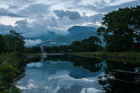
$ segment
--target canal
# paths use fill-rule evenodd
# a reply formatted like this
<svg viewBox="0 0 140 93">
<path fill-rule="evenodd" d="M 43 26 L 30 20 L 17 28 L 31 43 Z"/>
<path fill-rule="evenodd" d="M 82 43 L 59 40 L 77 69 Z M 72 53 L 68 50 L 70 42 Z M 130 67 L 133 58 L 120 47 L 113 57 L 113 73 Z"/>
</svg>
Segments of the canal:
<svg viewBox="0 0 140 93">
<path fill-rule="evenodd" d="M 38 58 L 35 60 L 30 60 L 32 61 L 24 66 L 24 70 L 20 78 L 17 82 L 16 86 L 21 89 L 23 93 L 105 93 L 103 92 L 110 93 L 140 93 L 140 64 L 138 63 L 128 63 L 124 61 L 113 61 L 94 58 L 87 58 L 69 55 L 49 55 L 45 58 Z"/>
</svg>

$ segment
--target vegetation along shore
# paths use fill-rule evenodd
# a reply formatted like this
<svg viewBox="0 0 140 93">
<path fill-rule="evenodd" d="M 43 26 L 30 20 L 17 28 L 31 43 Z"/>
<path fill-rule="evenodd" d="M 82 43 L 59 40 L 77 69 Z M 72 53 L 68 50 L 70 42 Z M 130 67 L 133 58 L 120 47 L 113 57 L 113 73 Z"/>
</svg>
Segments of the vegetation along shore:
<svg viewBox="0 0 140 93">
<path fill-rule="evenodd" d="M 65 53 L 68 54 L 73 55 L 86 57 L 93 58 L 101 58 L 105 59 L 106 57 L 106 59 L 115 60 L 126 60 L 124 61 L 128 60 L 126 61 L 130 60 L 132 63 L 132 60 L 137 60 L 137 62 L 140 62 L 139 60 L 140 58 L 140 53 L 138 52 L 107 52 L 103 51 L 101 52 L 77 52 Z"/>
</svg>

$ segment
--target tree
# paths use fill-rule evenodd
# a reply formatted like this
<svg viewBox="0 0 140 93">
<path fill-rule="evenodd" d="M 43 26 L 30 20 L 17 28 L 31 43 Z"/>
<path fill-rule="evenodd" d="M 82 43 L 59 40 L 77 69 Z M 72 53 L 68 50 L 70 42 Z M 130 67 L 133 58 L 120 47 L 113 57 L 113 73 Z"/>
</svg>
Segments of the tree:
<svg viewBox="0 0 140 93">
<path fill-rule="evenodd" d="M 79 41 L 74 41 L 72 44 L 72 51 L 75 52 L 80 52 L 81 48 L 81 42 Z"/>
<path fill-rule="evenodd" d="M 14 47 L 14 51 L 23 52 L 24 52 L 25 46 L 24 47 L 25 41 L 24 40 L 25 38 L 15 31 L 13 30 L 11 30 L 10 33 L 10 35 L 9 35 L 12 41 L 15 45 Z"/>
<path fill-rule="evenodd" d="M 84 52 L 85 52 L 89 51 L 88 46 L 88 42 L 89 44 L 88 39 L 85 39 L 81 41 L 81 45 L 82 47 L 81 51 Z"/>
<path fill-rule="evenodd" d="M 111 13 L 106 14 L 103 18 L 102 26 L 104 26 L 97 29 L 97 35 L 102 35 L 103 33 L 104 40 L 106 43 L 106 49 L 109 51 L 130 51 L 134 50 L 134 41 L 137 40 L 137 44 L 139 40 L 140 42 L 140 15 L 139 17 L 140 13 L 140 6 L 135 6 L 137 7 L 123 8 L 118 9 L 120 10 L 109 12 Z"/>
<path fill-rule="evenodd" d="M 5 50 L 2 51 L 7 52 L 13 52 L 15 48 L 15 46 L 16 46 L 14 42 L 12 42 L 12 38 L 8 35 L 6 35 L 4 36 L 5 44 Z"/>
<path fill-rule="evenodd" d="M 89 43 L 88 44 L 89 51 L 93 51 L 91 52 L 97 51 L 97 47 L 98 49 L 97 45 L 102 43 L 101 42 L 101 41 L 98 37 L 94 36 L 90 36 L 88 40 Z"/>
<path fill-rule="evenodd" d="M 1 33 L 0 35 L 0 53 L 4 52 L 5 48 L 5 40 L 3 36 L 2 35 Z"/>
</svg>

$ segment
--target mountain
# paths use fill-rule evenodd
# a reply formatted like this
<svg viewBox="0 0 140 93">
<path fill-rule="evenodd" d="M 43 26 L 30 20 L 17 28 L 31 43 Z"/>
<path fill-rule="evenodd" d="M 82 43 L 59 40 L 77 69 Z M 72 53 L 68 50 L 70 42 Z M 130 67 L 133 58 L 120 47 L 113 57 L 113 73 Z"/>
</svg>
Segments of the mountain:
<svg viewBox="0 0 140 93">
<path fill-rule="evenodd" d="M 67 35 L 70 36 L 74 35 L 83 31 L 96 31 L 96 28 L 92 27 L 80 26 L 74 26 L 70 28 L 69 27 L 68 32 L 71 33 Z"/>
<path fill-rule="evenodd" d="M 68 45 L 72 44 L 73 41 L 82 41 L 83 39 L 87 39 L 91 36 L 97 36 L 96 31 L 97 29 L 93 27 L 78 26 L 74 26 L 68 29 L 69 34 L 65 36 L 59 36 L 45 41 L 44 45 L 47 46 L 55 46 L 64 45 Z M 98 37 L 102 40 L 100 41 L 103 41 L 103 37 L 102 36 Z M 105 43 L 101 44 L 104 45 L 104 44 Z M 38 46 L 41 44 L 37 45 Z"/>
<path fill-rule="evenodd" d="M 92 27 L 78 26 L 74 26 L 69 29 L 68 30 L 69 34 L 66 36 L 60 36 L 46 41 L 45 44 L 47 46 L 51 46 L 58 45 L 56 46 L 63 45 L 68 45 L 72 43 L 74 41 L 83 41 L 81 40 L 86 39 L 90 37 L 91 36 L 97 36 L 96 33 L 96 28 Z"/>
</svg>

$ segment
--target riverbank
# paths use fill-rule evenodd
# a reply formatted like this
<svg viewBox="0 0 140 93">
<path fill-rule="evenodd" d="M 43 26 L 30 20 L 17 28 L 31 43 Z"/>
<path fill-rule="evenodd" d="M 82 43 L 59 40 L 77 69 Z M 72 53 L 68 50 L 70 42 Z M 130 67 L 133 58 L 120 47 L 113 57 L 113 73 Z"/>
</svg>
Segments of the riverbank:
<svg viewBox="0 0 140 93">
<path fill-rule="evenodd" d="M 4 53 L 6 54 L 2 53 L 0 56 L 0 78 L 1 76 L 0 80 L 1 84 L 0 85 L 0 93 L 22 93 L 22 91 L 18 88 L 15 86 L 15 82 L 19 79 L 22 73 L 23 70 L 24 72 L 24 68 L 20 67 L 19 68 L 19 64 L 21 60 L 17 53 L 13 52 L 15 53 Z"/>
<path fill-rule="evenodd" d="M 132 60 L 139 60 L 140 58 L 140 53 L 138 52 L 75 52 L 71 53 L 66 53 L 69 54 L 79 56 L 91 58 L 100 58 L 107 59 L 112 60 L 110 59 L 115 60 L 128 60 L 129 58 L 130 62 Z"/>
</svg>

